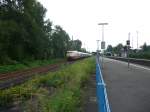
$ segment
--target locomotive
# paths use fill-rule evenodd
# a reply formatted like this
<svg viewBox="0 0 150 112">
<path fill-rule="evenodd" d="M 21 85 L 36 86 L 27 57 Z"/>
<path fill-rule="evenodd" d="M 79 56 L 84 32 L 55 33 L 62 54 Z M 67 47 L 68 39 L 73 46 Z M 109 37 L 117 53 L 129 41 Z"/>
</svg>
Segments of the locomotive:
<svg viewBox="0 0 150 112">
<path fill-rule="evenodd" d="M 67 60 L 75 60 L 85 58 L 91 56 L 91 54 L 90 53 L 86 53 L 77 51 L 67 51 L 66 57 L 67 55 Z"/>
</svg>

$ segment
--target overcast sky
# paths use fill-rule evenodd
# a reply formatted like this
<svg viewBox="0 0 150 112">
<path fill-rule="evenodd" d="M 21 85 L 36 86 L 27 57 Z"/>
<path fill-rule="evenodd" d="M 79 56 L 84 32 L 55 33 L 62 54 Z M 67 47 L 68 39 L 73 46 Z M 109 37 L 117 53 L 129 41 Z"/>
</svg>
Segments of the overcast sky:
<svg viewBox="0 0 150 112">
<path fill-rule="evenodd" d="M 69 33 L 70 37 L 73 36 L 73 39 L 80 39 L 85 47 L 89 49 L 88 50 L 92 51 L 97 49 L 97 45 L 96 40 L 101 40 L 102 37 L 101 34 L 102 33 L 101 26 L 98 26 L 98 23 L 102 22 L 106 22 L 110 24 L 106 26 L 105 27 L 105 33 L 104 37 L 107 45 L 110 44 L 114 46 L 120 43 L 124 44 L 125 45 L 128 38 L 128 34 L 130 31 L 131 35 L 131 40 L 134 40 L 133 45 L 135 49 L 137 46 L 137 38 L 136 31 L 138 31 L 139 42 L 139 46 L 144 44 L 142 43 L 147 42 L 145 43 L 150 44 L 150 13 L 149 15 L 150 8 L 150 4 L 149 0 L 37 0 L 40 1 L 47 9 L 47 13 L 46 17 L 50 19 L 53 23 L 54 25 L 58 25 L 62 26 L 64 30 L 68 33 Z M 132 46 L 132 41 L 131 44 Z"/>
</svg>

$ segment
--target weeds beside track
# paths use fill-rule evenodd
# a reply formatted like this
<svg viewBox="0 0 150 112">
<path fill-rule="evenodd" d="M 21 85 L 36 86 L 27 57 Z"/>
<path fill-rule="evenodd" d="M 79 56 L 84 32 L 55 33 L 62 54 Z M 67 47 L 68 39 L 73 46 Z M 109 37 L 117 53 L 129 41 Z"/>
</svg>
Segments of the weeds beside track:
<svg viewBox="0 0 150 112">
<path fill-rule="evenodd" d="M 87 58 L 89 59 L 82 60 L 71 65 L 66 67 L 63 69 L 59 71 L 51 73 L 49 73 L 46 75 L 36 77 L 33 79 L 19 86 L 13 87 L 9 89 L 0 91 L 0 105 L 1 107 L 5 107 L 9 106 L 13 104 L 14 106 L 18 101 L 21 106 L 17 106 L 20 108 L 17 110 L 22 109 L 28 112 L 31 112 L 32 110 L 36 110 L 36 109 L 41 112 L 76 112 L 80 110 L 80 108 L 82 88 L 83 85 L 90 75 L 95 69 L 95 63 L 93 58 Z M 16 103 L 11 103 L 14 102 Z"/>
<path fill-rule="evenodd" d="M 59 69 L 61 65 L 68 63 L 69 62 L 65 62 L 63 61 L 56 64 L 53 64 L 45 66 L 38 67 L 34 68 L 32 68 L 25 70 L 8 73 L 2 74 L 0 76 L 0 82 L 1 80 L 0 85 L 0 89 L 4 89 L 12 86 L 20 84 L 24 82 L 36 74 L 44 74 L 51 71 L 51 72 L 54 71 L 58 70 Z"/>
</svg>

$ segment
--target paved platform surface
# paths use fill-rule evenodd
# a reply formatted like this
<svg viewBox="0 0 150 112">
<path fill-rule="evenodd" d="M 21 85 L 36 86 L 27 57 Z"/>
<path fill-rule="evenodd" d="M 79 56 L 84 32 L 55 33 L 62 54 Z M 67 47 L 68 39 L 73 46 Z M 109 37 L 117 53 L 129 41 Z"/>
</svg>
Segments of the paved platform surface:
<svg viewBox="0 0 150 112">
<path fill-rule="evenodd" d="M 150 112 L 150 69 L 148 68 L 143 67 L 139 65 L 131 65 L 129 69 L 127 65 L 127 64 L 128 63 L 115 60 L 104 58 L 104 68 L 102 69 L 103 75 L 106 85 L 107 90 L 108 98 L 112 112 Z"/>
<path fill-rule="evenodd" d="M 88 81 L 87 81 L 85 90 L 84 90 L 86 94 L 85 97 L 84 102 L 85 100 L 84 108 L 83 112 L 98 112 L 98 105 L 96 95 L 96 76 L 97 75 L 93 74 L 92 75 Z"/>
</svg>

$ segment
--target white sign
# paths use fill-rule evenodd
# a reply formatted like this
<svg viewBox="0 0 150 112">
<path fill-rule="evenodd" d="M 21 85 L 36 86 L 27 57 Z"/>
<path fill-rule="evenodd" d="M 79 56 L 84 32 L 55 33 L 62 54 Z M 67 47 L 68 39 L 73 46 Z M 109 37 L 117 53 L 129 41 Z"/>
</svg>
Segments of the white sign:
<svg viewBox="0 0 150 112">
<path fill-rule="evenodd" d="M 105 41 L 102 41 L 101 44 L 101 49 L 105 49 Z"/>
</svg>

